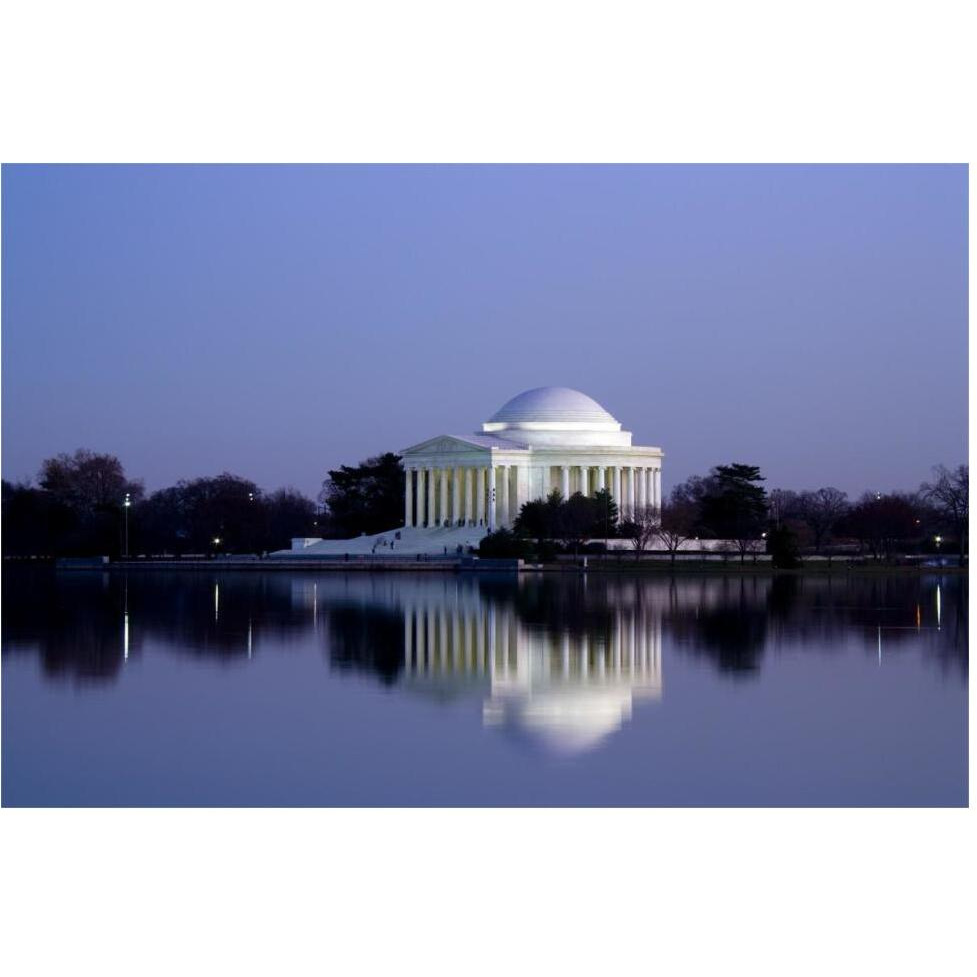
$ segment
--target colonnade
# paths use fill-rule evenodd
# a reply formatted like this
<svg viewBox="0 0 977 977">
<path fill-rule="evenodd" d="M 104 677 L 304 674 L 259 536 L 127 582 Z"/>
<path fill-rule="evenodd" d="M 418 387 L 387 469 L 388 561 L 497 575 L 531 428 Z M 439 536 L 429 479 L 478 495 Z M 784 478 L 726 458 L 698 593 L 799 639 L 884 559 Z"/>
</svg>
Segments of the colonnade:
<svg viewBox="0 0 977 977">
<path fill-rule="evenodd" d="M 406 472 L 405 503 L 405 526 L 429 528 L 441 526 L 485 526 L 494 530 L 497 525 L 509 525 L 514 517 L 512 507 L 516 492 L 512 491 L 515 472 L 514 466 L 487 466 L 483 467 L 407 467 Z"/>
<path fill-rule="evenodd" d="M 661 508 L 661 468 L 612 465 L 608 466 L 560 466 L 559 471 L 559 481 L 551 485 L 551 489 L 559 488 L 564 499 L 578 491 L 589 497 L 602 489 L 607 489 L 618 506 L 622 518 L 634 512 L 636 508 Z"/>
<path fill-rule="evenodd" d="M 510 526 L 525 500 L 525 482 L 520 481 L 520 472 L 528 478 L 533 466 L 495 465 L 491 466 L 435 467 L 406 467 L 404 527 L 485 526 L 492 531 L 498 526 Z M 577 491 L 589 496 L 606 487 L 617 503 L 622 519 L 637 509 L 661 506 L 661 470 L 657 467 L 622 466 L 563 465 L 542 467 L 543 497 L 557 487 L 565 499 Z"/>
</svg>

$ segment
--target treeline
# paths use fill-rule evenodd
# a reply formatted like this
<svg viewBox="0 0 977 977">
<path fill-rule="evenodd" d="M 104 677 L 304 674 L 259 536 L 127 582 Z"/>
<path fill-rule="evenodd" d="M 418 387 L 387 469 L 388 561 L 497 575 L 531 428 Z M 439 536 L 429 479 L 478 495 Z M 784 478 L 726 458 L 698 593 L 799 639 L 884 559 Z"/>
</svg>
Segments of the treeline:
<svg viewBox="0 0 977 977">
<path fill-rule="evenodd" d="M 230 473 L 184 481 L 147 495 L 141 481 L 130 479 L 116 456 L 81 450 L 44 461 L 35 484 L 2 484 L 3 555 L 7 556 L 118 555 L 122 554 L 259 553 L 288 547 L 293 536 L 345 538 L 388 531 L 403 525 L 404 470 L 399 456 L 388 453 L 328 472 L 317 503 L 289 487 L 265 494 L 254 482 Z M 911 493 L 869 492 L 854 500 L 832 486 L 808 491 L 766 490 L 760 468 L 747 464 L 716 465 L 706 476 L 694 476 L 674 487 L 659 509 L 646 506 L 624 512 L 606 489 L 586 498 L 578 492 L 566 500 L 558 493 L 523 504 L 513 527 L 488 535 L 482 545 L 483 555 L 547 555 L 558 550 L 579 551 L 595 539 L 626 537 L 639 555 L 657 539 L 673 556 L 687 540 L 725 539 L 741 556 L 766 548 L 780 565 L 790 566 L 800 553 L 823 553 L 843 544 L 882 561 L 904 553 L 947 552 L 967 553 L 969 468 L 936 466 L 933 478 Z"/>
<path fill-rule="evenodd" d="M 588 499 L 578 493 L 565 500 L 557 490 L 546 499 L 525 503 L 511 530 L 501 530 L 486 537 L 479 552 L 487 556 L 547 556 L 560 550 L 577 552 L 588 539 L 616 537 L 629 539 L 638 555 L 657 540 L 673 557 L 684 544 L 694 539 L 720 539 L 741 556 L 766 550 L 780 567 L 794 566 L 803 552 L 821 554 L 843 544 L 878 560 L 889 560 L 900 554 L 956 551 L 963 560 L 967 547 L 969 470 L 965 464 L 952 470 L 937 465 L 932 482 L 923 482 L 915 493 L 865 493 L 854 501 L 837 488 L 825 487 L 810 491 L 766 490 L 759 467 L 732 463 L 714 467 L 707 476 L 693 476 L 674 488 L 660 508 L 641 506 L 619 518 L 618 505 L 604 489 Z"/>
<path fill-rule="evenodd" d="M 258 553 L 289 547 L 292 536 L 318 535 L 316 503 L 289 487 L 266 494 L 252 481 L 229 473 L 183 481 L 147 495 L 141 482 L 128 478 L 118 457 L 80 449 L 71 455 L 62 454 L 43 463 L 35 485 L 2 482 L 3 556 L 62 556 L 143 554 L 152 555 L 173 554 Z"/>
</svg>

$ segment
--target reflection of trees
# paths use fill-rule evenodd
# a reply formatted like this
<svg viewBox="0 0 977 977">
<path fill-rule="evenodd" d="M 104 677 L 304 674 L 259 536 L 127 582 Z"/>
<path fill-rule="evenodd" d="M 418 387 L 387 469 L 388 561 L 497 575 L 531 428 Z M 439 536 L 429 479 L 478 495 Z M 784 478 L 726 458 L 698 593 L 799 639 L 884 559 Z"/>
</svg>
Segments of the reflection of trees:
<svg viewBox="0 0 977 977">
<path fill-rule="evenodd" d="M 115 679 L 126 656 L 137 655 L 148 639 L 162 642 L 178 653 L 227 661 L 243 659 L 268 636 L 280 641 L 307 628 L 309 614 L 293 600 L 292 578 L 274 574 L 134 571 L 129 573 L 87 572 L 55 573 L 51 568 L 5 568 L 3 579 L 3 652 L 36 649 L 45 673 L 71 675 L 81 680 L 102 681 Z"/>
<path fill-rule="evenodd" d="M 607 578 L 585 579 L 578 575 L 529 579 L 522 586 L 511 580 L 494 584 L 488 582 L 480 588 L 483 596 L 491 602 L 510 604 L 525 627 L 541 629 L 554 635 L 566 633 L 576 636 L 587 636 L 607 644 L 614 623 L 616 603 L 609 591 Z"/>
<path fill-rule="evenodd" d="M 742 676 L 757 672 L 766 646 L 767 630 L 766 586 L 760 587 L 757 577 L 721 578 L 718 598 L 679 607 L 674 594 L 666 619 L 667 631 L 673 636 L 677 647 L 685 652 L 710 659 L 721 672 Z M 783 600 L 785 596 L 781 591 L 778 612 L 783 613 Z"/>
<path fill-rule="evenodd" d="M 49 569 L 17 568 L 3 573 L 2 618 L 2 641 L 4 655 L 22 650 L 36 651 L 43 673 L 51 677 L 71 678 L 79 682 L 98 682 L 112 680 L 120 670 L 124 659 L 124 593 L 113 587 L 108 573 L 57 580 Z M 138 651 L 139 643 L 130 637 L 130 653 Z"/>
<path fill-rule="evenodd" d="M 328 628 L 330 662 L 342 669 L 361 670 L 375 675 L 385 684 L 395 684 L 404 666 L 404 615 L 398 610 L 367 605 L 339 604 L 325 607 Z"/>
</svg>

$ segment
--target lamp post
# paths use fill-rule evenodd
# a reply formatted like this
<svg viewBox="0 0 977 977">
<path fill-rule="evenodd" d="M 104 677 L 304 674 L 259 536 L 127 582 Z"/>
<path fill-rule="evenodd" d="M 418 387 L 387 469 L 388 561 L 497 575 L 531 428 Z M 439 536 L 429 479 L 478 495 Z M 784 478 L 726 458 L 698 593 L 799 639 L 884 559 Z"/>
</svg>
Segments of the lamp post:
<svg viewBox="0 0 977 977">
<path fill-rule="evenodd" d="M 128 512 L 131 505 L 130 493 L 126 493 L 124 501 L 124 555 L 128 560 L 129 554 Z"/>
</svg>

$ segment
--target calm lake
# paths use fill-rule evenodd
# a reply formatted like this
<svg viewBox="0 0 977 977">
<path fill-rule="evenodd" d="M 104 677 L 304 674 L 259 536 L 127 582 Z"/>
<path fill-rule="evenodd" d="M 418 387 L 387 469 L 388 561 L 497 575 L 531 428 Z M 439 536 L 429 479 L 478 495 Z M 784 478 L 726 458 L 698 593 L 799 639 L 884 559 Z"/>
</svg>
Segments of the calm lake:
<svg viewBox="0 0 977 977">
<path fill-rule="evenodd" d="M 85 805 L 276 806 L 516 806 L 967 805 L 967 578 L 953 575 L 804 576 L 554 574 L 496 578 L 473 574 L 195 571 L 61 572 L 14 567 L 4 570 L 2 638 L 2 801 L 5 806 Z"/>
</svg>

